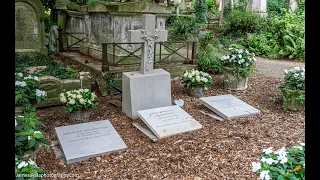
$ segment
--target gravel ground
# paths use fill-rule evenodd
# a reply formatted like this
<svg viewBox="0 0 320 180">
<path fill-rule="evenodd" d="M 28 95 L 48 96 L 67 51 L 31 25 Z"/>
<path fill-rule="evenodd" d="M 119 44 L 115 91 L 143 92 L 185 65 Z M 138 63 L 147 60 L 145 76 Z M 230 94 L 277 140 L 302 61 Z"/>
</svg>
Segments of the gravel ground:
<svg viewBox="0 0 320 180">
<path fill-rule="evenodd" d="M 283 78 L 284 76 L 284 70 L 286 69 L 290 69 L 296 66 L 303 68 L 305 68 L 305 64 L 304 62 L 300 62 L 289 60 L 277 60 L 267 59 L 260 57 L 256 57 L 257 61 L 256 63 L 257 69 L 257 73 L 261 74 L 268 77 L 276 77 Z"/>
<path fill-rule="evenodd" d="M 272 147 L 276 148 L 292 146 L 305 141 L 305 130 L 303 125 L 305 121 L 305 112 L 283 112 L 281 103 L 276 99 L 276 86 L 283 81 L 279 77 L 266 77 L 259 74 L 250 75 L 248 89 L 243 91 L 232 91 L 223 89 L 222 75 L 212 75 L 215 82 L 213 86 L 205 92 L 205 96 L 231 94 L 260 110 L 262 114 L 240 118 L 236 118 L 230 121 L 223 122 L 215 120 L 199 112 L 200 109 L 210 113 L 210 110 L 200 104 L 199 99 L 187 96 L 187 92 L 179 81 L 172 80 L 172 100 L 182 99 L 186 102 L 182 108 L 202 124 L 203 128 L 196 131 L 181 134 L 166 138 L 154 143 L 142 133 L 132 125 L 133 120 L 125 116 L 120 109 L 108 103 L 109 100 L 120 99 L 120 96 L 110 96 L 104 97 L 98 96 L 100 103 L 96 108 L 91 110 L 91 121 L 95 121 L 108 119 L 125 142 L 128 148 L 120 152 L 94 158 L 73 164 L 65 165 L 55 158 L 54 151 L 48 152 L 42 147 L 37 155 L 37 163 L 46 173 L 75 174 L 80 175 L 80 179 L 179 179 L 183 180 L 190 179 L 204 179 L 231 180 L 256 179 L 254 174 L 251 170 L 251 162 L 259 160 L 259 154 L 263 148 Z M 58 141 L 54 128 L 58 126 L 68 125 L 68 114 L 64 112 L 65 107 L 61 106 L 42 108 L 37 111 L 39 118 L 46 126 L 43 130 L 49 142 Z M 43 178 L 47 180 L 56 178 Z"/>
</svg>

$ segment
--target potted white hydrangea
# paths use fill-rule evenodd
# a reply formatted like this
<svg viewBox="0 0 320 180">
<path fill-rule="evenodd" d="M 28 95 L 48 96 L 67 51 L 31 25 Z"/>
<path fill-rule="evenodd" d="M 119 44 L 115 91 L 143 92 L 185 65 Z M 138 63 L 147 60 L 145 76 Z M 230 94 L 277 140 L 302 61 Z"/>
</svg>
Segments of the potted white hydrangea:
<svg viewBox="0 0 320 180">
<path fill-rule="evenodd" d="M 284 83 L 280 84 L 279 87 L 281 90 L 283 94 L 283 102 L 284 106 L 282 107 L 286 110 L 287 109 L 296 111 L 299 110 L 304 110 L 305 108 L 305 68 L 295 67 L 293 68 L 285 71 Z"/>
<path fill-rule="evenodd" d="M 66 104 L 67 107 L 65 111 L 70 113 L 69 119 L 71 123 L 79 123 L 88 122 L 90 114 L 89 114 L 88 110 L 92 108 L 95 108 L 98 103 L 97 97 L 95 93 L 94 92 L 90 92 L 89 89 L 79 89 L 77 90 L 73 90 L 61 93 L 60 96 L 60 101 L 65 104 Z"/>
<path fill-rule="evenodd" d="M 209 88 L 213 82 L 212 77 L 207 73 L 200 71 L 192 69 L 193 70 L 186 70 L 180 78 L 183 81 L 185 89 L 186 88 L 188 88 L 188 95 L 190 96 L 199 98 L 203 96 L 203 92 L 204 88 Z"/>
<path fill-rule="evenodd" d="M 249 76 L 254 72 L 256 59 L 254 57 L 254 53 L 250 53 L 247 49 L 242 49 L 228 48 L 231 53 L 231 54 L 221 57 L 221 61 L 224 77 L 224 84 L 226 89 L 235 90 L 245 90 L 248 86 L 248 76 Z"/>
</svg>

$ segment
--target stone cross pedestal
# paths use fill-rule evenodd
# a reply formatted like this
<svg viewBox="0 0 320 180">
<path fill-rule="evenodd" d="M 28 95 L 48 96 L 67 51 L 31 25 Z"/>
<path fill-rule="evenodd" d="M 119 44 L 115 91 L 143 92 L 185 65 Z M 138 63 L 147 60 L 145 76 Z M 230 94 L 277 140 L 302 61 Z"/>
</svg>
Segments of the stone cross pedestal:
<svg viewBox="0 0 320 180">
<path fill-rule="evenodd" d="M 155 29 L 156 16 L 149 14 L 142 14 L 142 29 L 134 30 L 129 30 L 129 42 L 142 42 L 141 65 L 141 70 L 133 72 L 124 72 L 122 75 L 122 111 L 128 116 L 133 119 L 138 118 L 138 111 L 141 110 L 149 109 L 167 106 L 172 106 L 171 97 L 171 88 L 170 73 L 162 69 L 153 69 L 154 60 L 155 42 L 162 42 L 167 40 L 167 31 Z"/>
<path fill-rule="evenodd" d="M 129 41 L 133 43 L 143 43 L 142 47 L 141 58 L 141 73 L 144 74 L 152 73 L 153 69 L 154 54 L 154 50 L 155 42 L 162 42 L 167 40 L 167 36 L 168 32 L 167 30 L 163 30 L 155 29 L 156 17 L 155 15 L 147 14 L 143 14 L 142 17 L 142 28 L 144 29 L 134 30 L 129 30 Z"/>
</svg>

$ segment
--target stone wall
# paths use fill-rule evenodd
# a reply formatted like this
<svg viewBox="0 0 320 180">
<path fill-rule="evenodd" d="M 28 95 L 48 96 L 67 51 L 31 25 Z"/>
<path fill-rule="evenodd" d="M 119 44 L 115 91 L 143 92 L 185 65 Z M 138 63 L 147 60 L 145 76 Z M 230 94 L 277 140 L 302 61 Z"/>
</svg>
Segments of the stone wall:
<svg viewBox="0 0 320 180">
<path fill-rule="evenodd" d="M 43 107 L 55 105 L 59 105 L 61 104 L 59 94 L 65 91 L 74 90 L 82 88 L 85 89 L 85 88 L 90 90 L 91 92 L 91 81 L 89 76 L 89 72 L 80 72 L 79 75 L 80 75 L 79 79 L 69 79 L 61 80 L 53 76 L 45 76 L 39 77 L 40 87 L 40 89 L 47 92 L 47 98 L 39 105 L 36 106 L 39 107 Z"/>
</svg>

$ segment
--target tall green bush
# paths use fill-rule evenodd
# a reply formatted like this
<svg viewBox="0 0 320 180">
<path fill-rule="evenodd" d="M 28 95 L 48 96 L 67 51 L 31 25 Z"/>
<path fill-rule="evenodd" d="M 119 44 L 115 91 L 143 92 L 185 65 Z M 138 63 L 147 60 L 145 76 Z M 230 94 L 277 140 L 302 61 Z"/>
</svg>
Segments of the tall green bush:
<svg viewBox="0 0 320 180">
<path fill-rule="evenodd" d="M 259 31 L 263 22 L 258 15 L 255 14 L 251 12 L 239 10 L 234 10 L 228 14 L 225 20 L 225 25 L 224 23 L 225 30 L 224 34 L 235 36 L 242 36 L 246 34 L 247 33 L 251 33 Z"/>
<path fill-rule="evenodd" d="M 255 34 L 248 38 L 249 49 L 254 52 L 258 54 L 262 54 L 267 57 L 276 58 L 287 57 L 291 59 L 299 59 L 303 61 L 305 57 L 305 34 L 304 15 L 300 15 L 293 13 L 288 13 L 286 9 L 282 9 L 281 15 L 275 15 L 271 17 L 265 29 L 265 31 L 260 34 Z"/>
<path fill-rule="evenodd" d="M 211 72 L 215 74 L 220 74 L 222 73 L 222 69 L 221 62 L 217 54 L 216 50 L 212 44 L 206 44 L 205 46 L 200 49 L 197 55 L 197 62 L 198 70 L 207 72 Z"/>
<path fill-rule="evenodd" d="M 199 23 L 207 23 L 208 19 L 208 6 L 206 0 L 196 0 L 195 9 L 196 13 L 195 14 L 196 18 L 196 22 Z"/>
<path fill-rule="evenodd" d="M 169 38 L 175 40 L 183 40 L 192 39 L 194 34 L 196 33 L 197 28 L 199 25 L 193 17 L 189 17 L 177 16 L 175 18 L 171 20 L 171 22 L 167 27 L 167 28 L 169 32 Z"/>
</svg>

